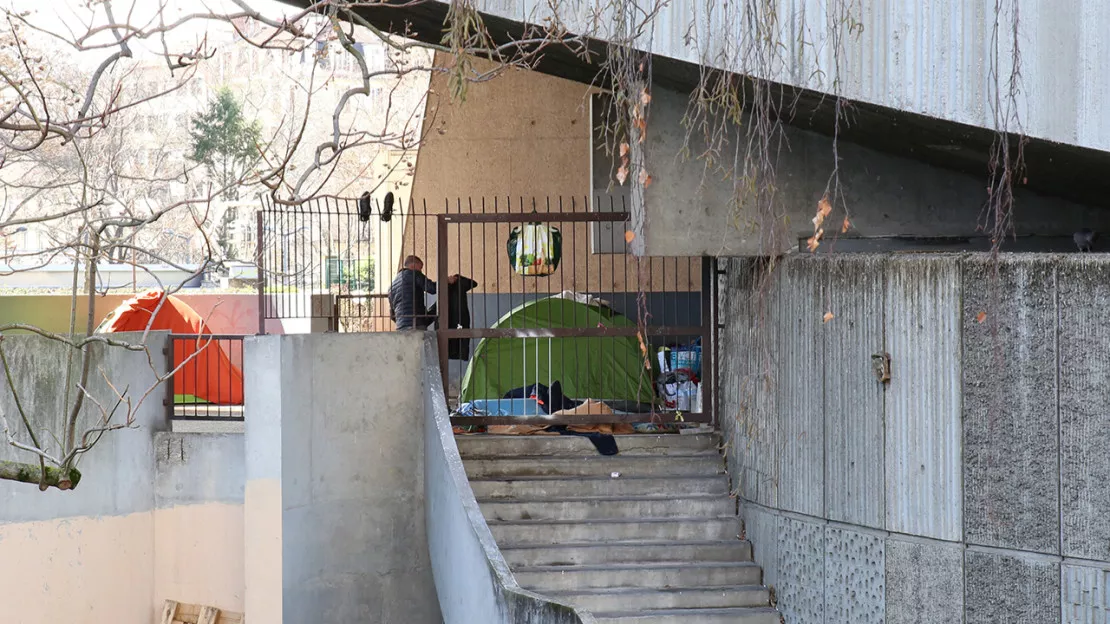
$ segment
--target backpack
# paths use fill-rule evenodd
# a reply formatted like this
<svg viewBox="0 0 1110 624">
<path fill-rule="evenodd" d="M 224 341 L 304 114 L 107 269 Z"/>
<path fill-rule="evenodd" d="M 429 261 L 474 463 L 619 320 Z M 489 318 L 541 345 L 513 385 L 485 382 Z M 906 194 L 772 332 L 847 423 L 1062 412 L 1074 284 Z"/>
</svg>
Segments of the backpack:
<svg viewBox="0 0 1110 624">
<path fill-rule="evenodd" d="M 520 275 L 529 276 L 549 276 L 556 271 L 561 260 L 561 233 L 558 228 L 538 222 L 532 222 L 513 228 L 508 239 L 507 248 L 510 266 Z"/>
</svg>

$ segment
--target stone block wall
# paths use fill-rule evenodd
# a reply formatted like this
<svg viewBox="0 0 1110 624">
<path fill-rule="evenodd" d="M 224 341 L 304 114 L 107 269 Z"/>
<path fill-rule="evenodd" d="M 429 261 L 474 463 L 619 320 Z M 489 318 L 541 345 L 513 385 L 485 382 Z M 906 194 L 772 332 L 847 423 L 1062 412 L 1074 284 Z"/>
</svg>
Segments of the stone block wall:
<svg viewBox="0 0 1110 624">
<path fill-rule="evenodd" d="M 996 268 L 984 254 L 912 256 L 860 255 L 785 258 L 766 281 L 751 260 L 722 260 L 720 409 L 730 469 L 754 552 L 789 624 L 852 622 L 1105 622 L 1110 616 L 1106 582 L 1110 569 L 1110 338 L 1110 261 L 1102 256 L 1003 254 Z M 884 353 L 892 359 L 888 385 L 874 375 L 872 355 Z"/>
</svg>

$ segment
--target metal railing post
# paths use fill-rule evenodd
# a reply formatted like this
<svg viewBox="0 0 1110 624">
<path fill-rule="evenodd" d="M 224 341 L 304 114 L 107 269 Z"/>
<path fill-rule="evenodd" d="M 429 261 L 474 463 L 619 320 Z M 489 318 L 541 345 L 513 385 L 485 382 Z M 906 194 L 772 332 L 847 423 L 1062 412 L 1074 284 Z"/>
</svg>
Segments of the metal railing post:
<svg viewBox="0 0 1110 624">
<path fill-rule="evenodd" d="M 174 375 L 170 374 L 174 369 L 174 352 L 175 338 L 171 335 L 169 338 L 168 346 L 163 348 L 163 354 L 166 359 L 166 373 L 170 375 L 166 383 L 167 390 L 163 401 L 166 412 L 166 421 L 168 425 L 174 417 L 175 413 L 175 392 Z"/>
<path fill-rule="evenodd" d="M 264 221 L 263 210 L 259 210 L 256 214 L 256 225 L 257 231 L 255 260 L 256 262 L 256 274 L 258 305 L 258 335 L 262 335 L 266 333 L 265 328 L 265 272 L 263 259 L 264 255 Z"/>
<path fill-rule="evenodd" d="M 437 309 L 437 338 L 444 395 L 447 396 L 449 389 L 449 369 L 448 350 L 449 340 L 446 333 L 448 320 L 448 281 L 449 277 L 447 251 L 447 225 L 446 215 L 438 215 L 437 220 Z"/>
</svg>

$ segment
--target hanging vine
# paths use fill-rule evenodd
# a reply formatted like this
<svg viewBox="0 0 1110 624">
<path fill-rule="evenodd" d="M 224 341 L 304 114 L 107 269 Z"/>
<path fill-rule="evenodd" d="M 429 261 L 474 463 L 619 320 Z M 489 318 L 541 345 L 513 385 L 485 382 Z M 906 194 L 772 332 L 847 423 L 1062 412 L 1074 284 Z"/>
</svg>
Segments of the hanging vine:
<svg viewBox="0 0 1110 624">
<path fill-rule="evenodd" d="M 1019 98 L 1022 91 L 1022 61 L 1019 43 L 1020 19 L 1018 0 L 995 0 L 990 51 L 989 75 L 990 105 L 996 134 L 991 149 L 988 164 L 989 183 L 987 189 L 988 197 L 980 218 L 979 227 L 990 235 L 992 259 L 997 265 L 998 255 L 1005 238 L 1016 235 L 1013 217 L 1014 185 L 1025 180 L 1024 148 L 1026 143 L 1019 108 Z M 1008 56 L 1003 49 L 1004 45 L 1008 50 Z"/>
</svg>

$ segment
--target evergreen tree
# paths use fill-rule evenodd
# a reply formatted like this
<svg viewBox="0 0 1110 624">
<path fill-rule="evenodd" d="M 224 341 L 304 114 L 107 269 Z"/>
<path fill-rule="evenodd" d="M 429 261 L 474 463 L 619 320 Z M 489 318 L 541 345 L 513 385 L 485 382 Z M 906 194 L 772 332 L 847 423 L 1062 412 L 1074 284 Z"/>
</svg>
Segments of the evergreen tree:
<svg viewBox="0 0 1110 624">
<path fill-rule="evenodd" d="M 236 182 L 257 162 L 259 151 L 260 127 L 258 122 L 244 118 L 241 106 L 229 88 L 223 87 L 210 102 L 207 110 L 194 116 L 191 120 L 192 153 L 190 159 L 205 164 L 211 177 L 225 190 L 221 197 L 226 200 L 238 199 L 239 194 Z"/>
</svg>

